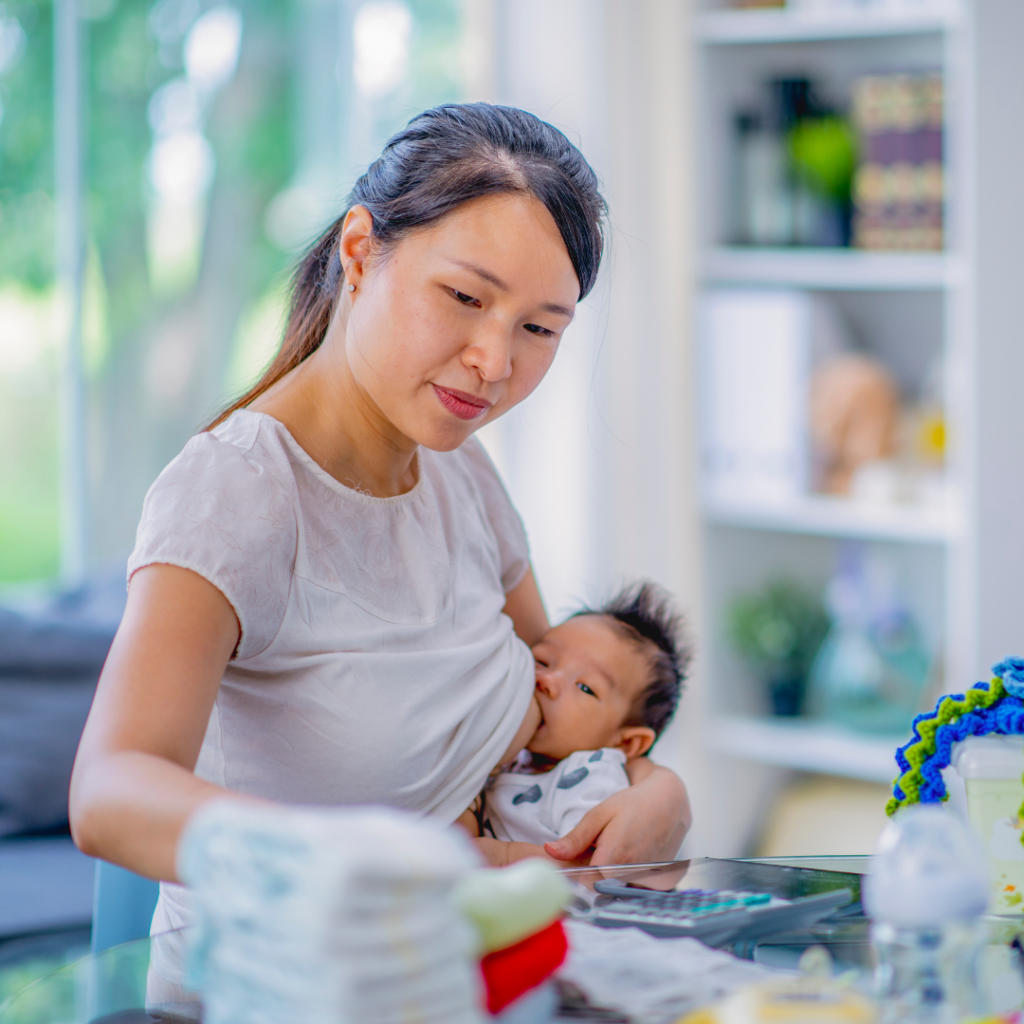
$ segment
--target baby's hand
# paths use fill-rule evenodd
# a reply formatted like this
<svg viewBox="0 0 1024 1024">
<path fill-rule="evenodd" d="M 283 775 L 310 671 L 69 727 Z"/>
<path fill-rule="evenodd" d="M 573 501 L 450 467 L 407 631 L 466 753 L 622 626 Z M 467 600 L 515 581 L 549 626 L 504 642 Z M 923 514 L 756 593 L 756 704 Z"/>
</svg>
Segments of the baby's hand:
<svg viewBox="0 0 1024 1024">
<path fill-rule="evenodd" d="M 489 866 L 496 867 L 507 866 L 521 860 L 533 857 L 538 857 L 554 863 L 561 867 L 571 866 L 564 861 L 560 861 L 548 855 L 541 846 L 523 842 L 511 842 L 498 840 L 490 837 L 483 837 L 475 840 L 477 847 L 486 859 Z"/>
</svg>

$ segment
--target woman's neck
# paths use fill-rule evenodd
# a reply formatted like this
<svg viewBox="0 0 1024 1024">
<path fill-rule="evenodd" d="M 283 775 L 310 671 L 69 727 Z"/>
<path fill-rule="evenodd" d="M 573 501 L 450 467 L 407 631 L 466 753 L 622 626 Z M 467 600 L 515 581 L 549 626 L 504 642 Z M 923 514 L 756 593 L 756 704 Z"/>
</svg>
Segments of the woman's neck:
<svg viewBox="0 0 1024 1024">
<path fill-rule="evenodd" d="M 348 487 L 379 497 L 393 497 L 407 492 L 415 486 L 418 478 L 417 446 L 395 436 L 395 432 L 355 384 L 346 366 L 331 368 L 329 353 L 320 348 L 250 405 L 252 410 L 268 414 L 283 423 L 297 443 L 331 476 Z"/>
</svg>

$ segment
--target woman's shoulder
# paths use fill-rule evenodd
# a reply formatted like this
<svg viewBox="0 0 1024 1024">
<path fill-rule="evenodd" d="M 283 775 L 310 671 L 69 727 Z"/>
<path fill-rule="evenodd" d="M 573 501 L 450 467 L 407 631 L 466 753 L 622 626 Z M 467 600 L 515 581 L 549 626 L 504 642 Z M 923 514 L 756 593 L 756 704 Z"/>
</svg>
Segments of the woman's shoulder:
<svg viewBox="0 0 1024 1024">
<path fill-rule="evenodd" d="M 470 437 L 457 448 L 448 452 L 428 452 L 436 468 L 435 472 L 442 478 L 450 482 L 457 481 L 478 493 L 488 505 L 496 501 L 508 504 L 509 498 L 497 467 L 483 444 L 476 437 Z"/>
<path fill-rule="evenodd" d="M 147 493 L 128 566 L 129 579 L 138 568 L 157 563 L 179 566 L 193 571 L 217 587 L 233 607 L 243 630 L 239 656 L 245 658 L 266 648 L 280 626 L 290 590 L 298 529 L 294 495 L 271 440 L 262 437 L 264 425 L 248 416 L 234 415 L 217 428 L 193 436 L 174 460 L 163 471 Z"/>
<path fill-rule="evenodd" d="M 274 426 L 276 422 L 269 417 L 242 409 L 214 428 L 193 435 L 165 470 L 165 474 L 206 476 L 222 474 L 241 484 L 248 480 L 259 482 L 262 487 L 275 481 L 285 483 L 292 476 L 286 443 Z"/>
<path fill-rule="evenodd" d="M 188 514 L 188 519 L 245 516 L 279 522 L 293 518 L 296 485 L 285 449 L 260 416 L 241 410 L 217 427 L 194 435 L 155 480 L 147 495 L 145 511 L 151 514 L 161 508 L 174 515 Z"/>
<path fill-rule="evenodd" d="M 497 477 L 497 470 L 491 458 L 483 444 L 478 438 L 471 436 L 464 441 L 458 448 L 451 452 L 444 453 L 440 456 L 443 461 L 448 461 L 463 467 L 474 473 Z"/>
<path fill-rule="evenodd" d="M 473 515 L 497 547 L 501 564 L 501 581 L 506 593 L 519 583 L 529 568 L 529 548 L 525 528 L 517 509 L 484 445 L 472 436 L 456 450 L 438 455 L 439 460 L 450 467 L 447 487 L 449 504 L 460 509 L 463 515 Z"/>
</svg>

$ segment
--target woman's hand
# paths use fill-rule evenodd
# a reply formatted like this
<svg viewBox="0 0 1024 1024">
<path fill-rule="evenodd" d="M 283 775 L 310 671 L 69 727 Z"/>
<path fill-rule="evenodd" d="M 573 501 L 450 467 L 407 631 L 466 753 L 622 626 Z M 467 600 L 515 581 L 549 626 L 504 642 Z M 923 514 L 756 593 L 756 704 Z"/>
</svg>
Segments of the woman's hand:
<svg viewBox="0 0 1024 1024">
<path fill-rule="evenodd" d="M 544 845 L 544 850 L 564 866 L 567 861 L 588 863 L 594 867 L 612 864 L 643 863 L 674 860 L 693 819 L 685 786 L 675 773 L 661 766 L 653 765 L 641 758 L 636 761 L 636 770 L 631 772 L 635 784 L 610 797 L 590 810 L 570 832 L 558 840 Z"/>
</svg>

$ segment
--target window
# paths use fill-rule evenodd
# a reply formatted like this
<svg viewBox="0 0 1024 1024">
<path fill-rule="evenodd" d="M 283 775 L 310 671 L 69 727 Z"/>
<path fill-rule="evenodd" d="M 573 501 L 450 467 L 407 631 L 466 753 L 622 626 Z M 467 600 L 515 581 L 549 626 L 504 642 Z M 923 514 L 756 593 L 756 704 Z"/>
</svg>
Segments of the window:
<svg viewBox="0 0 1024 1024">
<path fill-rule="evenodd" d="M 147 486 L 186 440 L 259 373 L 278 342 L 291 267 L 302 248 L 343 209 L 346 192 L 389 134 L 420 109 L 464 96 L 461 0 L 377 0 L 289 4 L 260 0 L 235 5 L 194 0 L 43 2 L 0 2 L 0 575 L 0 585 L 71 577 L 124 562 Z"/>
</svg>

